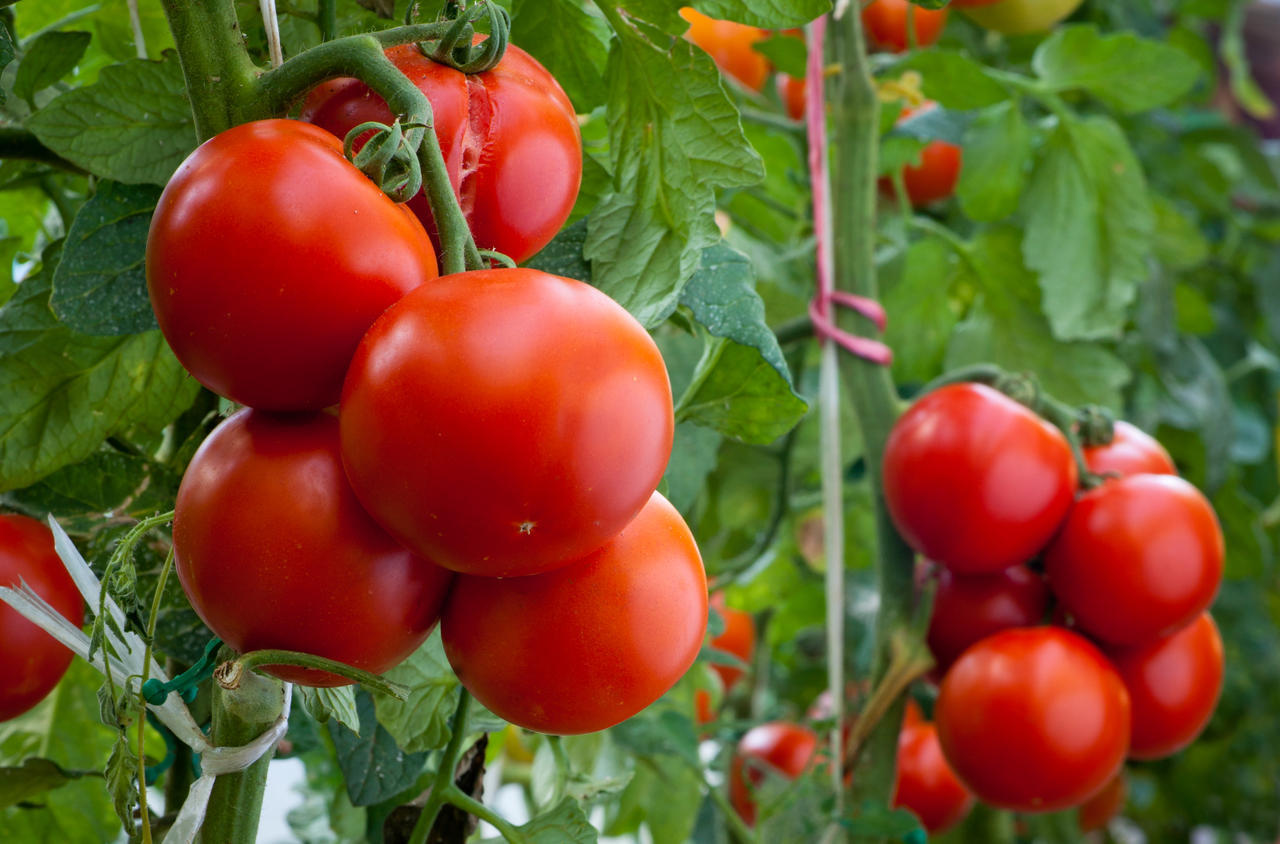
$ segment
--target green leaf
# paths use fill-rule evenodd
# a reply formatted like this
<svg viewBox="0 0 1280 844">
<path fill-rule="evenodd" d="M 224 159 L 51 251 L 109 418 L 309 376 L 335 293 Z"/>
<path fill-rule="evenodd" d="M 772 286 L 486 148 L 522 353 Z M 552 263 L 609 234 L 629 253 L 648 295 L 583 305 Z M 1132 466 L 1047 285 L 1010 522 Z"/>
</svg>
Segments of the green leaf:
<svg viewBox="0 0 1280 844">
<path fill-rule="evenodd" d="M 1188 218 L 1175 203 L 1162 194 L 1151 194 L 1155 217 L 1155 228 L 1153 246 L 1155 257 L 1171 269 L 1180 270 L 1191 269 L 1208 260 L 1210 253 L 1210 245 L 1194 221 Z"/>
<path fill-rule="evenodd" d="M 449 739 L 451 720 L 457 705 L 460 684 L 445 658 L 440 632 L 438 626 L 423 645 L 405 661 L 385 674 L 385 678 L 408 688 L 409 692 L 404 702 L 382 694 L 374 695 L 378 720 L 407 752 L 425 751 L 443 747 Z"/>
<path fill-rule="evenodd" d="M 736 110 L 710 57 L 684 40 L 666 34 L 634 18 L 626 22 L 611 50 L 606 74 L 613 192 L 606 195 L 589 217 L 584 255 L 592 264 L 595 284 L 625 307 L 649 328 L 660 323 L 676 308 L 682 287 L 698 267 L 702 249 L 721 239 L 713 218 L 716 189 L 754 184 L 764 178 L 763 162 L 746 141 Z"/>
<path fill-rule="evenodd" d="M 771 37 L 754 43 L 752 48 L 766 56 L 777 72 L 787 74 L 796 79 L 804 79 L 807 71 L 807 48 L 805 39 L 775 32 Z"/>
<path fill-rule="evenodd" d="M 712 18 L 734 21 L 759 27 L 776 28 L 801 26 L 830 10 L 832 6 L 831 0 L 694 0 L 688 4 Z"/>
<path fill-rule="evenodd" d="M 654 757 L 666 755 L 681 757 L 687 764 L 697 767 L 701 765 L 697 752 L 698 740 L 689 717 L 671 709 L 661 709 L 654 711 L 645 711 L 611 728 L 610 735 L 620 746 L 639 756 Z"/>
<path fill-rule="evenodd" d="M 914 242 L 908 250 L 900 275 L 883 274 L 882 301 L 890 316 L 884 340 L 894 351 L 892 370 L 896 381 L 903 383 L 925 383 L 940 373 L 948 339 L 957 320 L 956 308 L 947 293 L 956 272 L 949 245 L 937 238 L 929 237 Z"/>
<path fill-rule="evenodd" d="M 134 811 L 139 802 L 138 789 L 138 777 L 139 761 L 132 742 L 132 737 L 122 733 L 118 735 L 107 764 L 105 775 L 117 817 L 124 826 L 125 830 L 131 833 L 135 826 Z"/>
<path fill-rule="evenodd" d="M 691 421 L 717 430 L 725 435 L 748 443 L 769 444 L 795 426 L 806 413 L 808 406 L 764 359 L 758 350 L 726 339 L 713 339 L 709 343 L 690 387 L 681 398 L 676 409 L 677 421 Z"/>
<path fill-rule="evenodd" d="M 61 321 L 77 332 L 99 336 L 135 335 L 158 327 L 150 302 L 145 278 L 145 253 L 150 220 L 161 190 L 152 185 L 127 185 L 105 180 L 75 216 L 64 244 L 62 256 L 54 275 L 51 305 Z"/>
<path fill-rule="evenodd" d="M 698 811 L 702 802 L 703 784 L 698 770 L 671 756 L 643 757 L 636 763 L 634 776 L 619 799 L 619 822 L 633 824 L 641 820 L 648 826 L 654 842 L 684 842 L 689 840 L 697 821 Z"/>
<path fill-rule="evenodd" d="M 40 513 L 52 513 L 62 516 L 84 514 L 100 514 L 115 510 L 130 496 L 137 491 L 147 476 L 148 464 L 145 459 L 110 449 L 105 449 L 94 453 L 81 462 L 60 469 L 33 485 L 7 494 L 4 499 L 15 503 L 23 509 Z"/>
<path fill-rule="evenodd" d="M 598 839 L 598 832 L 589 822 L 582 810 L 574 800 L 566 798 L 550 811 L 539 815 L 528 823 L 519 827 L 529 844 L 595 844 Z"/>
<path fill-rule="evenodd" d="M 359 735 L 332 719 L 327 726 L 335 746 L 338 763 L 342 770 L 349 798 L 354 806 L 370 806 L 385 801 L 409 788 L 424 769 L 427 753 L 407 753 L 397 746 L 395 739 L 376 720 L 374 703 L 371 695 L 362 691 L 356 695 L 360 726 Z"/>
<path fill-rule="evenodd" d="M 1031 132 L 1016 102 L 1004 102 L 983 111 L 970 126 L 963 143 L 964 161 L 956 191 L 957 197 L 965 214 L 972 220 L 983 222 L 1001 221 L 1015 212 L 1026 186 L 1032 155 Z"/>
<path fill-rule="evenodd" d="M 883 806 L 868 804 L 861 807 L 856 814 L 844 821 L 843 825 L 849 834 L 856 836 L 863 836 L 879 838 L 889 838 L 906 841 L 906 836 L 918 831 L 923 832 L 918 819 L 910 812 L 901 808 L 893 809 Z"/>
<path fill-rule="evenodd" d="M 104 68 L 97 83 L 66 92 L 50 102 L 28 120 L 26 126 L 51 150 L 97 175 L 125 183 L 165 184 L 184 158 L 196 147 L 196 137 L 181 69 L 175 57 L 170 56 L 164 61 L 133 60 Z"/>
<path fill-rule="evenodd" d="M 705 484 L 707 477 L 716 466 L 719 446 L 722 440 L 721 433 L 691 422 L 682 422 L 676 426 L 672 453 L 663 478 L 667 486 L 666 496 L 677 509 L 687 514 L 694 505 Z"/>
<path fill-rule="evenodd" d="M 295 687 L 307 712 L 319 723 L 324 724 L 334 720 L 354 733 L 361 733 L 361 724 L 356 702 L 355 686 L 344 686 L 328 688 L 316 688 L 304 686 Z"/>
<path fill-rule="evenodd" d="M 69 771 L 51 760 L 38 758 L 29 758 L 24 761 L 22 765 L 14 767 L 0 767 L 0 809 L 29 801 L 33 798 L 85 776 L 87 772 Z"/>
<path fill-rule="evenodd" d="M 1102 35 L 1092 26 L 1063 26 L 1039 46 L 1033 60 L 1033 67 L 1044 83 L 1053 91 L 1083 90 L 1110 107 L 1123 113 L 1136 113 L 1169 104 L 1190 90 L 1200 75 L 1199 68 L 1192 57 L 1177 48 L 1128 33 Z"/>
<path fill-rule="evenodd" d="M 906 59 L 893 65 L 891 72 L 896 75 L 909 70 L 917 71 L 922 75 L 924 95 L 947 109 L 968 110 L 989 107 L 1005 101 L 1010 96 L 1004 86 L 989 75 L 986 66 L 961 53 L 935 48 L 916 52 Z"/>
<path fill-rule="evenodd" d="M 13 84 L 14 94 L 30 102 L 35 93 L 53 84 L 75 68 L 89 45 L 92 37 L 89 32 L 77 32 L 51 31 L 41 35 L 30 44 L 19 65 Z"/>
<path fill-rule="evenodd" d="M 513 7 L 512 24 L 513 41 L 528 51 L 547 68 L 569 96 L 578 112 L 586 113 L 603 102 L 603 71 L 607 58 L 608 28 L 600 18 L 589 14 L 578 0 L 516 0 Z"/>
<path fill-rule="evenodd" d="M 1119 126 L 1105 117 L 1064 123 L 1050 136 L 1022 201 L 1028 224 L 1022 250 L 1028 267 L 1040 273 L 1040 284 L 1044 294 L 1044 309 L 1056 338 L 1065 340 L 1115 337 L 1123 330 L 1138 285 L 1148 274 L 1146 259 L 1151 247 L 1154 218 L 1142 170 Z"/>
<path fill-rule="evenodd" d="M 158 331 L 125 337 L 101 338 L 78 334 L 56 322 L 48 305 L 56 249 L 49 249 L 43 271 L 21 284 L 18 293 L 0 309 L 0 491 L 27 486 L 60 468 L 79 462 L 95 452 L 103 439 L 139 425 L 161 428 L 191 404 L 200 389 L 176 360 Z"/>
<path fill-rule="evenodd" d="M 552 274 L 587 282 L 591 282 L 591 268 L 583 257 L 583 246 L 587 237 L 587 224 L 585 220 L 581 220 L 565 228 L 549 243 L 532 258 L 526 262 L 525 266 Z"/>
<path fill-rule="evenodd" d="M 946 365 L 948 369 L 981 362 L 992 362 L 1013 370 L 1034 372 L 1047 392 L 1070 404 L 1097 403 L 1114 407 L 1123 406 L 1120 390 L 1132 377 L 1125 363 L 1101 345 L 1055 340 L 1036 306 L 1036 288 L 1033 279 L 1021 262 L 1016 229 L 998 228 L 984 233 L 972 244 L 969 265 L 982 294 L 965 320 L 956 327 L 947 350 Z"/>
</svg>

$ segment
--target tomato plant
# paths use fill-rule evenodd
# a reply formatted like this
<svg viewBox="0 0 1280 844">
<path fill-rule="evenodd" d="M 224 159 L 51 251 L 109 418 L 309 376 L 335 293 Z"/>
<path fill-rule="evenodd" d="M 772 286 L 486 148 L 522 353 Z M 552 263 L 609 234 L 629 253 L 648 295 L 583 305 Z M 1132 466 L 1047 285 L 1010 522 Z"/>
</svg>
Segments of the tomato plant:
<svg viewBox="0 0 1280 844">
<path fill-rule="evenodd" d="M 989 387 L 978 384 L 947 385 L 922 397 L 895 423 L 886 444 L 883 468 L 885 495 L 895 525 L 914 549 L 959 574 L 994 573 L 1030 559 L 1049 541 L 1070 506 L 1077 475 L 1068 444 L 1061 433 L 1020 404 Z"/>
<path fill-rule="evenodd" d="M 768 775 L 791 779 L 805 772 L 813 762 L 818 749 L 819 737 L 810 729 L 802 725 L 780 721 L 761 724 L 747 731 L 738 742 L 731 766 L 729 778 L 729 796 L 731 804 L 748 825 L 755 825 L 757 818 L 757 806 L 755 793 L 765 782 Z"/>
<path fill-rule="evenodd" d="M 1081 629 L 1111 644 L 1137 645 L 1190 623 L 1214 600 L 1222 577 L 1224 552 L 1222 532 L 1211 505 L 1197 489 L 1181 478 L 1165 475 L 1135 475 L 1107 482 L 1081 496 L 1043 556 L 1050 588 Z"/>
<path fill-rule="evenodd" d="M 452 575 L 424 559 L 415 556 L 384 533 L 359 505 L 344 476 L 339 453 L 337 420 L 325 414 L 281 418 L 248 409 L 223 422 L 194 455 L 177 494 L 174 522 L 174 545 L 177 573 L 194 609 L 213 631 L 236 650 L 282 649 L 314 654 L 378 673 L 398 664 L 422 643 L 437 622 Z M 311 669 L 277 666 L 270 673 L 303 685 L 328 686 L 349 683 L 345 678 Z"/>
<path fill-rule="evenodd" d="M 66 672 L 73 656 L 72 651 L 7 605 L 0 605 L 0 675 L 6 679 L 0 691 L 0 722 L 7 721 L 31 709 L 49 694 Z M 83 603 L 80 593 L 55 552 L 53 537 L 48 527 L 28 517 L 17 514 L 0 514 L 0 585 L 16 588 L 23 582 L 78 628 L 83 622 Z"/>
<path fill-rule="evenodd" d="M 534 575 L 569 563 L 600 547 L 640 511 L 659 482 L 670 453 L 673 434 L 672 398 L 660 351 L 637 321 L 608 297 L 580 282 L 529 269 L 496 269 L 443 277 L 390 307 L 363 338 L 346 378 L 340 412 L 344 464 L 357 495 L 378 522 L 412 549 L 454 571 L 491 576 Z"/>
<path fill-rule="evenodd" d="M 147 236 L 146 277 L 157 321 L 179 360 L 205 386 L 238 402 L 272 411 L 317 409 L 337 402 L 345 371 L 361 335 L 386 307 L 437 273 L 437 265 L 426 234 L 412 214 L 399 207 L 342 156 L 340 141 L 298 121 L 271 120 L 243 124 L 204 143 L 183 162 L 161 196 Z"/>
<path fill-rule="evenodd" d="M 917 816 L 929 833 L 943 833 L 958 824 L 973 807 L 973 796 L 955 775 L 943 754 L 935 723 L 922 721 L 905 724 L 899 738 L 897 762 L 897 777 L 894 790 L 893 805 L 907 809 Z"/>
<path fill-rule="evenodd" d="M 435 127 L 451 182 L 478 246 L 503 253 L 521 263 L 548 243 L 568 217 L 577 198 L 582 170 L 581 138 L 573 106 L 551 73 L 520 48 L 511 45 L 495 68 L 469 75 L 430 59 L 414 44 L 389 49 L 388 58 L 430 99 Z M 344 139 L 349 131 L 369 120 L 389 124 L 393 116 L 386 103 L 358 79 L 346 78 L 327 82 L 309 95 L 300 116 Z M 435 223 L 425 194 L 419 194 L 408 203 L 434 238 Z"/>
<path fill-rule="evenodd" d="M 944 673 L 969 646 L 999 631 L 1010 628 L 1035 626 L 1042 620 L 1049 605 L 1049 591 L 1043 579 L 1025 566 L 1015 566 L 1003 571 L 986 575 L 958 575 L 944 568 L 938 570 L 936 592 L 926 640 L 937 663 L 938 670 Z"/>
<path fill-rule="evenodd" d="M 1113 440 L 1107 444 L 1084 448 L 1084 455 L 1089 471 L 1097 474 L 1114 473 L 1122 475 L 1135 474 L 1159 474 L 1178 475 L 1177 471 L 1169 454 L 1153 437 L 1126 421 L 1118 420 L 1115 425 Z"/>
<path fill-rule="evenodd" d="M 1001 33 L 1014 35 L 1041 32 L 1047 30 L 1070 15 L 1083 4 L 1083 0 L 1002 0 L 990 2 L 958 2 L 954 4 L 963 9 L 965 14 L 984 27 Z"/>
<path fill-rule="evenodd" d="M 863 7 L 862 18 L 869 40 L 875 45 L 894 52 L 903 52 L 912 47 L 926 47 L 935 43 L 939 38 L 948 16 L 947 8 L 932 10 L 918 6 L 906 0 L 874 0 Z"/>
<path fill-rule="evenodd" d="M 762 91 L 771 66 L 764 54 L 755 50 L 754 45 L 768 37 L 766 30 L 729 21 L 713 19 L 690 7 L 683 7 L 679 13 L 689 24 L 685 37 L 709 54 L 723 73 L 727 74 L 752 91 Z"/>
<path fill-rule="evenodd" d="M 1005 630 L 978 643 L 963 654 L 943 679 L 935 713 L 939 737 L 946 759 L 979 800 L 994 806 L 1028 812 L 1058 811 L 1079 804 L 1095 794 L 1119 771 L 1130 744 L 1130 702 L 1122 679 L 1103 655 L 1083 637 L 1059 627 Z"/>
<path fill-rule="evenodd" d="M 461 575 L 449 597 L 441 624 L 446 655 L 462 683 L 489 709 L 512 723 L 541 732 L 565 734 L 592 732 L 617 724 L 652 703 L 680 678 L 696 658 L 706 626 L 708 605 L 704 569 L 692 535 L 677 511 L 656 492 L 639 515 L 602 548 L 575 563 L 544 574 L 499 580 Z"/>
</svg>

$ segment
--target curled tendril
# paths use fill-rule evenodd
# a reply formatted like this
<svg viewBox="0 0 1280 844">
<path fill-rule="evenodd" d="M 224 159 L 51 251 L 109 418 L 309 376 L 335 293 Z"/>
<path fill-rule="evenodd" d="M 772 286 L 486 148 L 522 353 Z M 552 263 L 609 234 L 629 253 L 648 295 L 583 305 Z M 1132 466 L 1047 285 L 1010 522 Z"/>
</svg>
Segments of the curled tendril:
<svg viewBox="0 0 1280 844">
<path fill-rule="evenodd" d="M 397 118 L 390 126 L 374 121 L 363 123 L 353 128 L 344 138 L 344 155 L 397 203 L 403 203 L 417 195 L 422 188 L 423 177 L 417 151 L 423 127 L 416 124 L 404 125 Z M 354 147 L 359 138 L 369 132 L 373 134 L 353 156 Z"/>
<path fill-rule="evenodd" d="M 1079 410 L 1079 429 L 1082 442 L 1084 446 L 1106 445 L 1114 439 L 1114 429 L 1115 421 L 1113 413 L 1107 408 L 1095 405 L 1086 405 Z"/>
<path fill-rule="evenodd" d="M 1042 409 L 1042 395 L 1040 387 L 1036 379 L 1027 373 L 1003 373 L 993 386 L 998 390 L 1016 401 L 1039 413 Z"/>
<path fill-rule="evenodd" d="M 447 0 L 437 18 L 440 22 L 453 24 L 438 41 L 420 43 L 419 48 L 428 58 L 468 74 L 478 73 L 492 69 L 501 60 L 509 43 L 510 15 L 504 8 L 489 0 L 481 0 L 469 6 L 462 0 Z M 486 39 L 474 45 L 475 23 L 487 17 L 489 34 Z M 416 3 L 409 11 L 411 17 L 416 14 Z"/>
</svg>

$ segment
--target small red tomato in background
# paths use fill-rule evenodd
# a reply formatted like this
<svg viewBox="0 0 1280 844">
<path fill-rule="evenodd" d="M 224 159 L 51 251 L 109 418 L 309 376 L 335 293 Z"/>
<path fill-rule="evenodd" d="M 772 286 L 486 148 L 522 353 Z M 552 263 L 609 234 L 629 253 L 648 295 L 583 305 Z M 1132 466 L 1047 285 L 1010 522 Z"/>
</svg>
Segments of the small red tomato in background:
<svg viewBox="0 0 1280 844">
<path fill-rule="evenodd" d="M 640 512 L 658 485 L 670 455 L 674 429 L 672 398 L 665 364 L 653 339 L 623 307 L 588 284 L 529 269 L 498 269 L 452 274 L 422 287 L 387 310 L 363 338 L 347 375 L 340 411 L 344 466 L 359 499 L 379 523 L 412 550 L 458 572 L 496 577 L 536 574 L 567 564 L 601 547 Z"/>
<path fill-rule="evenodd" d="M 914 722 L 906 720 L 899 738 L 897 760 L 897 772 L 892 805 L 906 809 L 914 814 L 929 833 L 945 832 L 960 822 L 971 809 L 974 801 L 973 796 L 959 780 L 946 761 L 939 741 L 935 724 L 918 720 Z"/>
<path fill-rule="evenodd" d="M 757 818 L 757 807 L 752 793 L 765 782 L 769 773 L 792 780 L 806 771 L 813 762 L 819 745 L 819 738 L 811 729 L 797 724 L 779 721 L 758 725 L 743 735 L 739 742 L 731 766 L 729 778 L 729 796 L 731 804 L 747 824 L 753 826 Z"/>
<path fill-rule="evenodd" d="M 776 83 L 780 97 L 784 104 L 788 116 L 794 120 L 804 120 L 806 101 L 806 83 L 804 77 L 796 78 L 780 72 L 776 78 Z"/>
<path fill-rule="evenodd" d="M 895 52 L 903 52 L 913 45 L 908 33 L 909 15 L 914 18 L 914 47 L 927 47 L 938 41 L 948 16 L 948 9 L 928 10 L 915 5 L 906 0 L 874 0 L 862 9 L 863 24 L 870 40 L 874 45 Z"/>
<path fill-rule="evenodd" d="M 0 602 L 0 697 L 0 722 L 17 717 L 35 706 L 49 694 L 65 674 L 74 655 L 72 651 L 27 619 L 6 603 Z M 83 624 L 84 610 L 82 597 L 71 576 L 56 553 L 52 533 L 48 527 L 33 519 L 19 514 L 0 514 L 0 585 L 17 589 L 22 581 L 76 627 Z"/>
<path fill-rule="evenodd" d="M 1049 591 L 1043 579 L 1025 566 L 1014 566 L 1004 571 L 986 575 L 958 575 L 944 568 L 939 570 L 937 588 L 927 636 L 929 647 L 935 658 L 939 675 L 944 673 L 966 648 L 1003 629 L 1035 626 L 1043 619 L 1049 602 Z"/>
<path fill-rule="evenodd" d="M 757 27 L 711 18 L 690 7 L 680 9 L 681 16 L 691 24 L 685 37 L 710 55 L 722 72 L 730 76 L 752 91 L 762 90 L 770 70 L 769 61 L 763 54 L 753 49 L 753 45 L 767 38 L 768 32 Z"/>
<path fill-rule="evenodd" d="M 627 719 L 659 698 L 685 673 L 696 658 L 706 630 L 708 607 L 705 574 L 693 536 L 675 508 L 656 491 L 642 512 L 604 547 L 575 563 L 540 575 L 499 579 L 459 576 L 443 612 L 442 631 L 446 656 L 462 683 L 480 702 L 502 718 L 527 729 L 556 734 L 577 734 L 601 730 Z"/>
<path fill-rule="evenodd" d="M 279 648 L 313 654 L 380 674 L 404 660 L 424 641 L 437 622 L 452 574 L 404 548 L 379 528 L 359 504 L 344 475 L 339 453 L 337 420 L 328 414 L 277 416 L 246 409 L 226 420 L 200 445 L 183 478 L 176 499 L 173 534 L 177 575 L 194 609 L 214 633 L 239 652 Z M 353 681 L 321 671 L 283 666 L 267 669 L 282 679 L 308 686 L 348 685 Z"/>
<path fill-rule="evenodd" d="M 963 158 L 962 148 L 946 141 L 934 140 L 928 143 L 920 153 L 919 163 L 904 166 L 902 173 L 905 190 L 913 207 L 919 207 L 951 197 L 958 182 Z M 901 124 L 912 115 L 936 108 L 936 104 L 927 101 L 917 108 L 904 108 L 896 121 Z M 891 179 L 883 176 L 879 182 L 879 189 L 888 196 L 893 196 L 894 187 Z"/>
<path fill-rule="evenodd" d="M 1080 831 L 1085 833 L 1103 829 L 1122 809 L 1127 797 L 1127 779 L 1123 770 L 1100 791 L 1081 805 L 1078 810 L 1077 819 Z"/>
<path fill-rule="evenodd" d="M 1103 445 L 1086 447 L 1083 451 L 1087 467 L 1094 474 L 1114 473 L 1119 475 L 1150 474 L 1178 475 L 1178 473 L 1171 457 L 1159 442 L 1139 428 L 1123 420 L 1115 422 L 1113 442 Z"/>
<path fill-rule="evenodd" d="M 1115 645 L 1137 645 L 1192 622 L 1212 602 L 1222 578 L 1224 550 L 1223 536 L 1212 506 L 1195 487 L 1178 477 L 1166 475 L 1135 475 L 1105 482 L 1078 499 L 1044 556 L 1049 586 L 1081 630 Z"/>
<path fill-rule="evenodd" d="M 1042 627 L 1002 631 L 969 648 L 944 677 L 934 714 L 946 760 L 978 799 L 995 807 L 1026 812 L 1056 811 L 1077 805 L 1096 793 L 1120 770 L 1130 743 L 1130 700 L 1120 675 L 1097 648 L 1079 635 L 1060 628 Z"/>
<path fill-rule="evenodd" d="M 1132 733 L 1129 757 L 1142 760 L 1158 759 L 1177 753 L 1192 742 L 1210 720 L 1222 690 L 1224 674 L 1224 651 L 1218 628 L 1206 611 L 1189 625 L 1160 639 L 1130 649 L 1109 651 L 1109 656 L 1124 680 L 1132 703 Z"/>
<path fill-rule="evenodd" d="M 491 70 L 469 75 L 425 57 L 415 43 L 387 49 L 386 55 L 428 98 L 449 177 L 478 247 L 500 251 L 519 263 L 532 256 L 554 237 L 571 212 L 580 186 L 582 166 L 581 137 L 574 108 L 555 78 L 526 52 L 510 44 L 500 62 Z M 300 116 L 342 138 L 354 127 L 370 120 L 388 124 L 393 118 L 385 102 L 359 80 L 344 77 L 321 84 L 308 96 Z M 408 203 L 435 239 L 435 224 L 426 195 L 420 194 Z"/>
<path fill-rule="evenodd" d="M 146 249 L 146 275 L 151 302 L 161 330 L 178 359 L 197 380 L 215 392 L 248 406 L 277 411 L 317 410 L 337 402 L 345 372 L 359 340 L 378 315 L 407 292 L 438 275 L 435 256 L 425 231 L 410 211 L 396 204 L 342 156 L 342 143 L 317 127 L 293 120 L 263 120 L 234 127 L 205 142 L 186 159 L 164 189 L 151 222 Z"/>
<path fill-rule="evenodd" d="M 717 593 L 710 598 L 711 604 L 721 616 L 724 622 L 724 629 L 719 635 L 711 639 L 710 645 L 714 648 L 731 654 L 750 665 L 755 650 L 756 632 L 754 617 L 749 613 L 727 607 L 722 593 Z M 743 676 L 744 670 L 736 666 L 713 663 L 712 667 L 720 676 L 727 691 Z"/>
<path fill-rule="evenodd" d="M 1064 435 L 1025 407 L 990 387 L 968 383 L 945 386 L 923 396 L 896 421 L 887 441 L 883 464 L 884 492 L 892 519 L 906 541 L 920 553 L 959 574 L 995 573 L 1030 559 L 1050 540 L 1070 506 L 1077 482 L 1076 467 Z"/>
</svg>

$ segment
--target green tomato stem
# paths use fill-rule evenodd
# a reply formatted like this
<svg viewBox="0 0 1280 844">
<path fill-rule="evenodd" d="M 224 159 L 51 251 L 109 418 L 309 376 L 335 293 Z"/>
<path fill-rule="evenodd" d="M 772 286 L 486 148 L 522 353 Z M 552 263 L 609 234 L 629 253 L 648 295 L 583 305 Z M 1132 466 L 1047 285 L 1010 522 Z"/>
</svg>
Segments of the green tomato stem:
<svg viewBox="0 0 1280 844">
<path fill-rule="evenodd" d="M 451 726 L 451 735 L 440 762 L 426 803 L 412 832 L 409 844 L 425 844 L 439 814 L 449 797 L 450 790 L 457 791 L 454 781 L 458 762 L 462 753 L 462 745 L 466 734 L 471 698 L 470 693 L 462 688 Z"/>
<path fill-rule="evenodd" d="M 401 700 L 406 699 L 407 691 L 404 687 L 369 672 L 340 662 L 315 655 L 283 650 L 258 650 L 241 655 L 236 661 L 242 673 L 265 666 L 284 665 L 324 671 L 341 676 L 359 683 L 367 689 L 389 695 Z"/>
<path fill-rule="evenodd" d="M 235 125 L 271 116 L 264 108 L 263 98 L 257 86 L 258 69 L 248 54 L 237 18 L 233 0 L 161 0 L 177 48 L 195 121 L 198 139 L 203 141 Z"/>
</svg>

